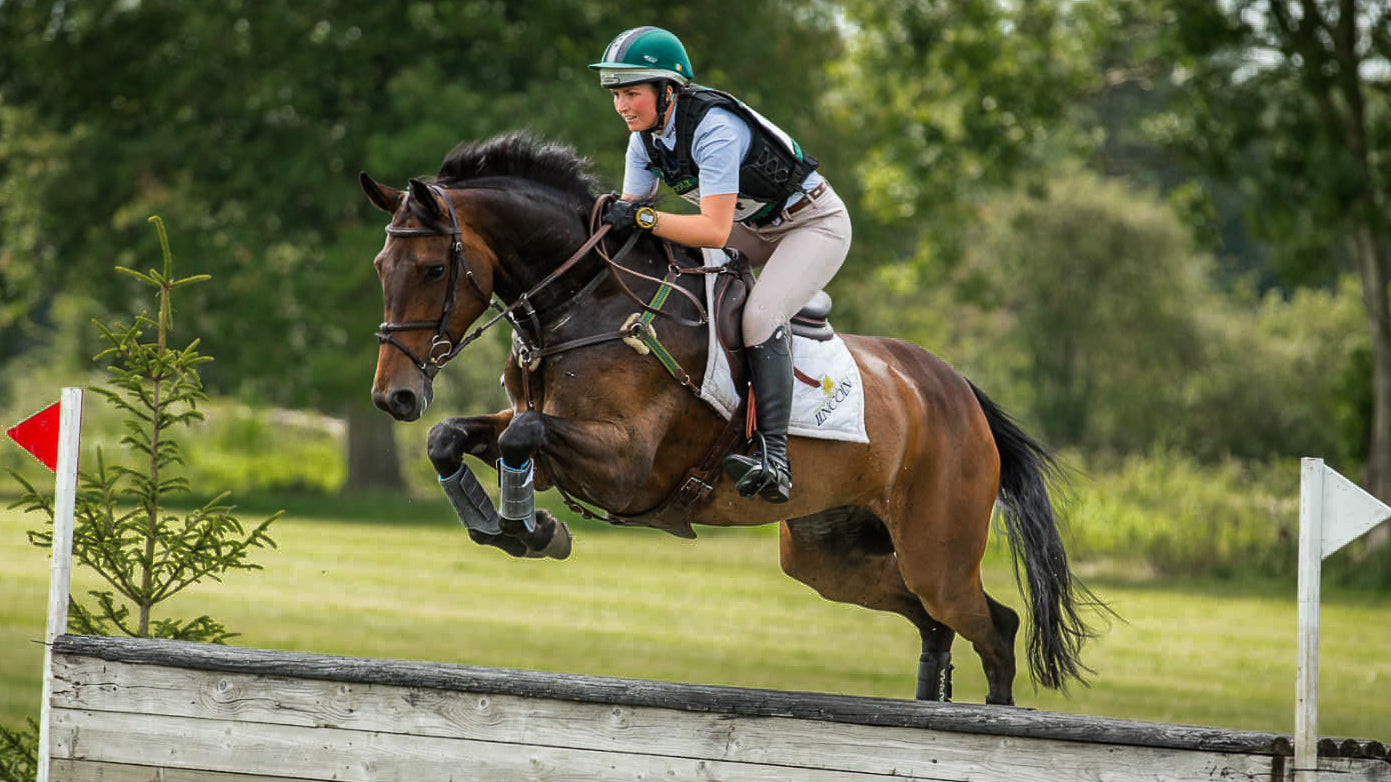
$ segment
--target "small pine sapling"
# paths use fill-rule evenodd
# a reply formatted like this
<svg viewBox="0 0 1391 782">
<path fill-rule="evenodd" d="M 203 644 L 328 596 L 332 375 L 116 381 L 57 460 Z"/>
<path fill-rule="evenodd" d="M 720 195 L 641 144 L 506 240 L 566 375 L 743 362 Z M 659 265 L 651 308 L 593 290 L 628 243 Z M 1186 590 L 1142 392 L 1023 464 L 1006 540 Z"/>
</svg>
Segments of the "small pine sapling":
<svg viewBox="0 0 1391 782">
<path fill-rule="evenodd" d="M 171 294 L 180 288 L 210 279 L 207 274 L 176 278 L 164 226 L 158 215 L 149 219 L 156 225 L 163 254 L 163 268 L 141 272 L 118 266 L 117 270 L 156 289 L 159 310 L 155 320 L 142 313 L 129 324 L 94 322 L 108 347 L 94 358 L 107 363 L 108 384 L 91 389 L 123 414 L 121 443 L 136 459 L 135 467 L 108 462 L 101 448 L 96 449 L 94 469 L 81 471 L 75 506 L 73 560 L 97 573 L 110 588 L 88 592 L 94 602 L 86 604 L 70 598 L 69 630 L 86 634 L 134 636 L 223 643 L 236 634 L 206 614 L 190 619 L 154 616 L 154 608 L 199 580 L 220 580 L 228 571 L 261 569 L 248 558 L 255 548 L 275 547 L 268 531 L 279 511 L 248 531 L 232 513 L 225 491 L 192 511 L 176 515 L 167 508 L 170 499 L 193 493 L 188 480 L 175 472 L 184 462 L 174 430 L 204 419 L 197 406 L 206 399 L 197 366 L 213 359 L 199 353 L 197 338 L 182 349 L 168 347 L 172 323 Z M 24 489 L 14 506 L 48 515 L 48 525 L 28 534 L 34 546 L 52 546 L 53 499 L 11 470 Z"/>
</svg>

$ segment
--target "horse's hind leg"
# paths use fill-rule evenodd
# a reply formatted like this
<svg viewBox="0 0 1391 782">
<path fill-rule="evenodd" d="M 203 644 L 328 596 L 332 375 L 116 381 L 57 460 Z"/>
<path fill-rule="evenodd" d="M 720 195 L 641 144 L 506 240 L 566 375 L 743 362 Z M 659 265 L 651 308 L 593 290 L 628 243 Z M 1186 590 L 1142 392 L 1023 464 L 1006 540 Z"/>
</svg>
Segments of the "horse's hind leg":
<svg viewBox="0 0 1391 782">
<path fill-rule="evenodd" d="M 933 618 L 947 625 L 971 642 L 982 662 L 988 684 L 987 703 L 1013 705 L 1012 689 L 1016 671 L 1013 645 L 1019 624 L 1017 613 L 985 594 L 980 580 L 979 563 L 983 551 L 989 514 L 988 506 L 970 514 L 945 512 L 925 514 L 919 521 L 936 526 L 934 531 L 918 530 L 918 535 L 906 536 L 898 529 L 895 539 L 899 568 L 909 589 L 918 596 Z"/>
<path fill-rule="evenodd" d="M 917 685 L 915 699 L 948 702 L 952 697 L 952 681 L 951 646 L 957 634 L 950 627 L 931 618 L 924 609 L 923 615 L 927 617 L 927 623 L 918 625 L 922 640 L 922 649 L 919 661 Z"/>
<path fill-rule="evenodd" d="M 1020 622 L 1014 611 L 990 598 L 981 587 L 978 576 L 957 586 L 934 579 L 930 586 L 925 586 L 923 581 L 911 577 L 909 582 L 936 619 L 952 628 L 972 643 L 982 662 L 988 685 L 987 704 L 1013 705 L 1012 688 L 1016 670 L 1013 643 Z"/>
<path fill-rule="evenodd" d="M 1015 674 L 1015 658 L 1013 652 L 1014 641 L 1020 624 L 1018 613 L 985 594 L 992 621 L 998 634 L 1006 640 L 1008 652 L 1007 666 L 997 671 L 992 679 L 987 669 L 989 693 L 1002 699 L 994 702 L 987 697 L 987 703 L 1013 704 L 1012 687 Z"/>
<path fill-rule="evenodd" d="M 788 521 L 781 528 L 780 554 L 783 570 L 790 576 L 810 586 L 827 599 L 900 614 L 919 629 L 922 641 L 916 697 L 927 700 L 948 701 L 951 694 L 950 649 L 956 632 L 930 616 L 920 600 L 906 586 L 901 575 L 887 530 L 878 518 L 864 509 L 847 506 Z"/>
</svg>

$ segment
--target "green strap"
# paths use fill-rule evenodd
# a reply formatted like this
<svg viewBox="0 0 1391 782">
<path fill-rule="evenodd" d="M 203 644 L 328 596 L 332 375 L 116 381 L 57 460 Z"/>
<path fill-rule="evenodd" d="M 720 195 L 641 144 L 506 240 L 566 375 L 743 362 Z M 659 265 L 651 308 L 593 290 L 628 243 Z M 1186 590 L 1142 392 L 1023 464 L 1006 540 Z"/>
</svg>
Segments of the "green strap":
<svg viewBox="0 0 1391 782">
<path fill-rule="evenodd" d="M 667 371 L 677 380 L 685 385 L 691 384 L 690 378 L 674 357 L 661 342 L 652 326 L 653 321 L 671 293 L 672 287 L 669 283 L 663 282 L 648 305 L 650 309 L 644 312 L 639 321 L 643 326 L 641 333 L 641 340 Z"/>
</svg>

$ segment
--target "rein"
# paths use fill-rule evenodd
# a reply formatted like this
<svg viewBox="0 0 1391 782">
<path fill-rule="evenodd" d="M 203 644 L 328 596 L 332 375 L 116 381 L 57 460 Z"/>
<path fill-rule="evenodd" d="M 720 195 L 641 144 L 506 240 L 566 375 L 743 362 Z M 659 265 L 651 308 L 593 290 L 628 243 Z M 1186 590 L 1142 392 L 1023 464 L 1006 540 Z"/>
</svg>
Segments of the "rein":
<svg viewBox="0 0 1391 782">
<path fill-rule="evenodd" d="M 376 335 L 379 343 L 391 344 L 409 358 L 417 369 L 432 381 L 444 365 L 501 320 L 506 319 L 513 325 L 518 362 L 522 369 L 528 409 L 534 409 L 530 391 L 529 373 L 537 367 L 542 358 L 575 349 L 627 338 L 641 339 L 650 327 L 637 321 L 616 331 L 593 335 L 550 346 L 542 344 L 542 328 L 532 298 L 577 264 L 593 249 L 605 265 L 604 270 L 619 284 L 624 293 L 646 312 L 669 319 L 683 326 L 698 327 L 708 323 L 708 314 L 703 304 L 693 294 L 678 286 L 670 286 L 686 297 L 699 313 L 697 319 L 688 319 L 650 306 L 635 294 L 619 273 L 631 275 L 660 285 L 670 285 L 678 274 L 723 272 L 723 267 L 682 268 L 677 265 L 669 241 L 661 243 L 668 259 L 669 273 L 664 281 L 620 264 L 635 245 L 640 234 L 634 230 L 615 255 L 611 255 L 601 241 L 613 228 L 601 220 L 603 208 L 614 196 L 605 195 L 596 200 L 590 215 L 590 234 L 586 241 L 559 266 L 504 308 L 483 290 L 463 253 L 462 232 L 457 215 L 443 187 L 431 184 L 426 187 L 442 201 L 450 220 L 449 226 L 400 227 L 388 225 L 385 230 L 389 236 L 408 238 L 448 236 L 451 240 L 446 294 L 439 317 L 434 321 L 382 322 Z M 461 339 L 453 334 L 448 325 L 455 306 L 460 273 L 468 279 L 476 292 L 499 311 L 496 315 Z M 422 357 L 396 337 L 397 332 L 434 330 L 429 351 Z M 517 316 L 518 311 L 527 317 L 536 336 L 535 342 L 528 339 Z M 599 275 L 584 287 L 589 289 L 603 277 Z"/>
</svg>

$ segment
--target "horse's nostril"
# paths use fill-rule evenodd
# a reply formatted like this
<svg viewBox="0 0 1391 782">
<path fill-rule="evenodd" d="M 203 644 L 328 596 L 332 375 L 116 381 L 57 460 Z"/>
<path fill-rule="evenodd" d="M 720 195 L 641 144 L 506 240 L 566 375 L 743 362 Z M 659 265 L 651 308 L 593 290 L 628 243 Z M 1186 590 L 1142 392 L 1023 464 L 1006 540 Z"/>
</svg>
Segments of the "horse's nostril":
<svg viewBox="0 0 1391 782">
<path fill-rule="evenodd" d="M 392 412 L 400 416 L 408 416 L 415 412 L 417 405 L 417 397 L 414 391 L 407 389 L 401 389 L 391 394 L 390 401 Z"/>
<path fill-rule="evenodd" d="M 388 396 L 374 391 L 370 396 L 375 407 L 384 412 L 390 412 L 390 404 Z"/>
</svg>

